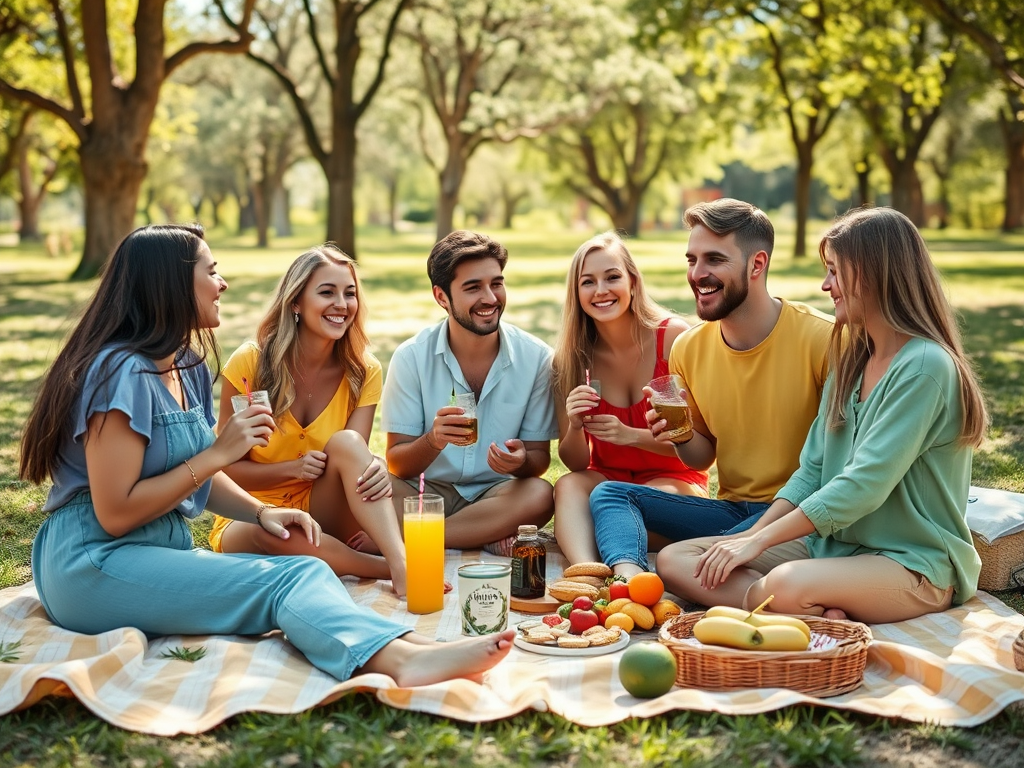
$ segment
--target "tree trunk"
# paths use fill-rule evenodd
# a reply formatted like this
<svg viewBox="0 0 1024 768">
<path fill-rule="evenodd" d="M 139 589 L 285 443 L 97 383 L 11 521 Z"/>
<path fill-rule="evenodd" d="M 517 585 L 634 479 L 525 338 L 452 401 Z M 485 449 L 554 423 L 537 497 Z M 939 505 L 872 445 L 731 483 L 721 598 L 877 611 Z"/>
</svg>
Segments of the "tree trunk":
<svg viewBox="0 0 1024 768">
<path fill-rule="evenodd" d="M 616 210 L 608 212 L 612 219 L 613 227 L 624 232 L 628 237 L 638 237 L 640 229 L 640 206 L 642 198 L 642 191 L 624 190 L 623 202 Z"/>
<path fill-rule="evenodd" d="M 290 192 L 283 184 L 280 177 L 275 181 L 275 189 L 272 198 L 272 225 L 278 237 L 288 237 L 293 234 L 290 216 Z"/>
<path fill-rule="evenodd" d="M 462 155 L 462 146 L 458 143 L 449 143 L 447 163 L 439 175 L 439 193 L 437 209 L 436 238 L 438 242 L 454 230 L 454 213 L 459 201 L 461 186 L 466 170 L 466 161 Z"/>
<path fill-rule="evenodd" d="M 38 213 L 46 193 L 45 185 L 40 189 L 38 194 L 34 193 L 31 169 L 29 161 L 27 142 L 22 142 L 19 148 L 18 167 L 19 174 L 20 198 L 18 203 L 20 219 L 19 236 L 19 242 L 37 241 L 41 239 L 38 224 Z"/>
<path fill-rule="evenodd" d="M 862 207 L 871 205 L 871 200 L 870 177 L 871 168 L 868 155 L 865 155 L 861 162 L 856 165 L 855 170 L 857 178 L 857 189 L 858 198 L 857 207 Z"/>
<path fill-rule="evenodd" d="M 905 158 L 893 162 L 889 167 L 891 180 L 892 207 L 907 216 L 915 226 L 920 227 L 924 226 L 924 216 L 923 193 L 920 177 L 916 169 L 916 158 Z"/>
<path fill-rule="evenodd" d="M 256 219 L 254 198 L 254 194 L 250 184 L 247 188 L 245 196 L 241 196 L 236 193 L 236 198 L 238 202 L 239 213 L 238 228 L 238 234 L 241 234 L 248 229 L 253 228 L 256 224 Z"/>
<path fill-rule="evenodd" d="M 1024 227 L 1024 101 L 1018 93 L 1007 92 L 1009 115 L 1000 112 L 1000 123 L 1003 133 L 1007 156 L 1007 164 L 1005 174 L 1005 206 L 1002 230 L 1007 232 Z"/>
<path fill-rule="evenodd" d="M 794 258 L 801 258 L 806 256 L 806 237 L 810 206 L 810 196 L 813 166 L 813 143 L 800 143 L 796 146 L 798 162 L 796 176 L 795 203 L 796 211 L 796 228 L 794 254 Z"/>
<path fill-rule="evenodd" d="M 356 121 L 347 113 L 334 115 L 332 150 L 325 171 L 327 177 L 328 191 L 327 240 L 334 243 L 346 254 L 356 260 L 356 239 L 354 218 L 356 173 Z"/>
<path fill-rule="evenodd" d="M 260 182 L 253 185 L 253 208 L 255 216 L 255 222 L 257 233 L 257 247 L 264 248 L 268 247 L 269 241 L 268 237 L 269 221 L 269 202 L 266 198 L 263 182 Z"/>
<path fill-rule="evenodd" d="M 147 173 L 147 165 L 141 154 L 135 153 L 138 145 L 127 137 L 92 141 L 79 146 L 80 165 L 83 178 L 85 209 L 85 243 L 81 261 L 71 277 L 74 281 L 94 278 L 118 244 L 133 228 L 140 190 Z"/>
<path fill-rule="evenodd" d="M 221 225 L 220 216 L 220 207 L 226 197 L 223 195 L 210 195 L 211 207 L 211 214 L 212 220 L 211 224 L 213 228 L 217 228 Z"/>
<path fill-rule="evenodd" d="M 388 179 L 387 185 L 388 189 L 388 219 L 389 231 L 393 234 L 397 234 L 397 216 L 398 194 L 398 174 L 396 173 Z"/>
</svg>

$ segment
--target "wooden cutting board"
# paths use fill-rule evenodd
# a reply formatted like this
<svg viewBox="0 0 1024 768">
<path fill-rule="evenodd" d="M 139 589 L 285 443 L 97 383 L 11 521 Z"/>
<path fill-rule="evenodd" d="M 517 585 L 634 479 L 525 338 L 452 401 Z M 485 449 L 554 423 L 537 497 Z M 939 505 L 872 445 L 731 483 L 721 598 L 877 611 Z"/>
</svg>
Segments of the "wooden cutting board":
<svg viewBox="0 0 1024 768">
<path fill-rule="evenodd" d="M 551 595 L 546 593 L 544 597 L 539 598 L 527 599 L 512 596 L 510 603 L 511 610 L 528 614 L 547 614 L 554 613 L 562 603 Z"/>
</svg>

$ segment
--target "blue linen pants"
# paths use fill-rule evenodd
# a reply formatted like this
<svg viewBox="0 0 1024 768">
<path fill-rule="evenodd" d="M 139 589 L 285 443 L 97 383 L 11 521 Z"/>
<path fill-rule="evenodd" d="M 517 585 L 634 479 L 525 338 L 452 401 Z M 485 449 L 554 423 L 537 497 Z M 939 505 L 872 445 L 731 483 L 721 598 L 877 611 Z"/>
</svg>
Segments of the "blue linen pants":
<svg viewBox="0 0 1024 768">
<path fill-rule="evenodd" d="M 673 494 L 651 487 L 622 482 L 610 481 L 597 485 L 590 497 L 590 506 L 594 524 L 596 542 L 603 561 L 608 564 L 631 563 L 648 570 L 648 532 L 656 533 L 674 542 L 696 538 L 740 532 L 752 526 L 770 504 L 759 502 L 739 502 Z"/>
</svg>

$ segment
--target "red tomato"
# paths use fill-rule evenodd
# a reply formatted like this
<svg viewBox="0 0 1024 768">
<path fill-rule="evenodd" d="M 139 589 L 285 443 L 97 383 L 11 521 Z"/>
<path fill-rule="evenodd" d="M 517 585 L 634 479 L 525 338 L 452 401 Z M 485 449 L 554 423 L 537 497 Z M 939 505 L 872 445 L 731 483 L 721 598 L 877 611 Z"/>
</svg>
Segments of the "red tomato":
<svg viewBox="0 0 1024 768">
<path fill-rule="evenodd" d="M 621 598 L 630 598 L 629 589 L 627 583 L 615 581 L 609 587 L 610 600 L 613 600 Z"/>
</svg>

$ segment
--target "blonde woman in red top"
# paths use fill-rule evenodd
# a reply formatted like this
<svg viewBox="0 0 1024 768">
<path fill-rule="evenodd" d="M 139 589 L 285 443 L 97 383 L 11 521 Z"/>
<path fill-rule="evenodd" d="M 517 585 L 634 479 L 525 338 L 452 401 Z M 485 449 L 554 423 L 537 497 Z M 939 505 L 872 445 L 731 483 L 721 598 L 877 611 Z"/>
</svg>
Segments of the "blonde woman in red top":
<svg viewBox="0 0 1024 768">
<path fill-rule="evenodd" d="M 561 549 L 571 563 L 601 560 L 595 542 L 589 502 L 590 491 L 606 480 L 637 483 L 677 494 L 707 496 L 707 474 L 682 465 L 669 444 L 653 440 L 644 415 L 648 408 L 642 390 L 652 378 L 669 373 L 667 359 L 674 339 L 689 327 L 686 322 L 652 300 L 646 292 L 640 272 L 622 239 L 611 232 L 593 237 L 578 248 L 568 270 L 564 320 L 553 357 L 553 386 L 560 434 L 559 457 L 570 471 L 555 483 L 555 535 Z M 600 381 L 600 394 L 587 382 Z"/>
</svg>

